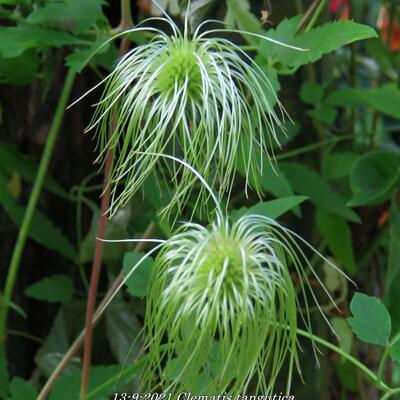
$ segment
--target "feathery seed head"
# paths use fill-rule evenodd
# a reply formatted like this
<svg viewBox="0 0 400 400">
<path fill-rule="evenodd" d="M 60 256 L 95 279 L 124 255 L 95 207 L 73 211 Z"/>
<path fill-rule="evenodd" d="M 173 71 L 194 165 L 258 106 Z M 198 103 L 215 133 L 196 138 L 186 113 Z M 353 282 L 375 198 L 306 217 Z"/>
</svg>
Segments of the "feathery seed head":
<svg viewBox="0 0 400 400">
<path fill-rule="evenodd" d="M 257 392 L 270 393 L 280 371 L 287 361 L 289 386 L 292 368 L 296 365 L 298 369 L 297 316 L 298 310 L 307 329 L 311 330 L 306 292 L 306 287 L 315 298 L 304 269 L 309 266 L 315 275 L 309 262 L 297 244 L 299 236 L 268 218 L 256 215 L 245 215 L 231 225 L 225 218 L 220 218 L 208 228 L 192 223 L 185 224 L 162 247 L 156 259 L 152 274 L 147 302 L 145 325 L 145 338 L 148 354 L 147 363 L 143 375 L 147 391 L 157 382 L 162 389 L 176 393 L 193 389 L 201 378 L 206 377 L 199 393 L 244 393 L 251 381 L 256 382 Z M 306 311 L 302 313 L 289 270 L 289 266 L 296 272 L 302 282 L 300 294 Z M 177 365 L 178 372 L 171 378 L 167 372 L 171 365 Z"/>
<path fill-rule="evenodd" d="M 104 86 L 102 97 L 96 107 L 92 121 L 87 130 L 95 129 L 97 135 L 101 161 L 110 149 L 115 153 L 111 171 L 111 215 L 121 205 L 125 204 L 142 185 L 147 177 L 155 168 L 164 179 L 169 177 L 174 187 L 174 194 L 168 209 L 184 206 L 193 189 L 193 176 L 187 171 L 161 159 L 155 155 L 168 153 L 179 156 L 199 171 L 214 186 L 218 186 L 219 196 L 230 193 L 238 155 L 242 155 L 245 161 L 246 174 L 257 176 L 262 172 L 263 157 L 270 159 L 273 155 L 272 144 L 277 141 L 275 126 L 281 124 L 281 119 L 275 112 L 271 103 L 271 93 L 282 117 L 285 112 L 276 97 L 267 75 L 239 46 L 227 39 L 214 36 L 225 29 L 213 29 L 201 32 L 202 25 L 190 36 L 186 28 L 182 34 L 168 15 L 158 19 L 168 24 L 172 32 L 170 36 L 156 28 L 140 26 L 127 32 L 148 30 L 155 35 L 149 43 L 137 46 L 120 59 L 114 70 L 97 86 Z M 203 187 L 199 194 L 198 200 L 206 193 Z M 263 35 L 263 40 L 273 40 Z M 110 125 L 113 129 L 109 137 Z M 118 183 L 123 183 L 119 190 Z"/>
</svg>

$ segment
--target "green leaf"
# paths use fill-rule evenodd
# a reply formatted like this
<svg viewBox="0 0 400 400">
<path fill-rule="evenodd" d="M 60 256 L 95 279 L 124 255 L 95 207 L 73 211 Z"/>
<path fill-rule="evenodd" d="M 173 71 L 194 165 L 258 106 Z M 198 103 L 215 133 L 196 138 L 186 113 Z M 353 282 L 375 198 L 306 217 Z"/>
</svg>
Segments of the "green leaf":
<svg viewBox="0 0 400 400">
<path fill-rule="evenodd" d="M 93 213 L 92 217 L 92 221 L 90 229 L 83 240 L 81 246 L 79 253 L 79 262 L 84 263 L 91 262 L 95 251 L 96 243 L 96 238 L 98 230 L 100 211 L 96 208 Z M 126 210 L 121 209 L 112 220 L 107 221 L 105 238 L 108 239 L 116 239 L 115 240 L 128 237 L 126 226 L 128 219 L 126 215 Z M 103 260 L 106 262 L 120 262 L 121 259 L 126 251 L 132 249 L 132 245 L 128 243 L 103 243 Z"/>
<path fill-rule="evenodd" d="M 288 211 L 297 206 L 303 202 L 308 199 L 308 197 L 302 196 L 292 196 L 284 198 L 273 200 L 266 202 L 260 202 L 253 206 L 249 208 L 244 207 L 237 210 L 234 210 L 231 214 L 233 220 L 238 220 L 242 216 L 246 214 L 257 214 L 269 217 L 269 218 L 276 219 Z"/>
<path fill-rule="evenodd" d="M 105 40 L 96 42 L 92 46 L 77 50 L 73 53 L 66 57 L 66 65 L 74 71 L 80 73 L 84 69 L 87 64 L 95 65 L 99 65 L 109 70 L 111 70 L 119 56 L 119 53 L 115 45 L 112 43 L 102 46 Z M 103 46 L 100 48 L 98 47 Z"/>
<path fill-rule="evenodd" d="M 227 6 L 228 8 L 225 20 L 225 23 L 229 26 L 233 27 L 234 25 L 238 26 L 240 30 L 260 34 L 264 34 L 264 30 L 262 28 L 260 20 L 250 11 L 250 5 L 248 0 L 227 0 Z M 251 43 L 258 44 L 261 40 L 252 36 L 245 35 L 246 39 Z"/>
<path fill-rule="evenodd" d="M 341 89 L 333 92 L 325 101 L 328 104 L 336 106 L 353 106 L 362 105 L 371 107 L 387 115 L 400 119 L 400 109 L 397 104 L 400 104 L 400 91 L 395 85 L 388 85 L 379 88 L 369 89 L 357 89 L 351 88 Z"/>
<path fill-rule="evenodd" d="M 354 222 L 360 222 L 359 216 L 352 210 L 346 206 L 346 200 L 338 193 L 333 190 L 325 180 L 324 178 L 314 171 L 299 163 L 293 162 L 288 163 L 280 163 L 281 168 L 285 174 L 291 185 L 294 190 L 301 195 L 308 196 L 315 205 L 325 211 L 351 221 Z"/>
<path fill-rule="evenodd" d="M 78 300 L 71 303 L 61 305 L 48 334 L 44 342 L 35 355 L 34 360 L 40 371 L 46 378 L 50 377 L 54 370 L 59 364 L 70 347 L 70 339 L 75 339 L 84 324 L 84 319 L 86 307 L 86 301 L 82 300 Z M 69 375 L 78 370 L 81 363 L 80 358 L 76 357 L 69 362 L 64 371 L 64 375 Z"/>
<path fill-rule="evenodd" d="M 357 153 L 349 152 L 335 152 L 327 155 L 324 160 L 323 169 L 324 174 L 327 178 L 332 179 L 336 179 L 346 177 L 350 174 L 353 164 L 358 157 Z"/>
<path fill-rule="evenodd" d="M 328 124 L 328 125 L 333 124 L 337 116 L 337 110 L 333 107 L 332 106 L 323 104 L 319 107 L 307 111 L 307 116 L 308 114 L 311 118 L 323 123 Z"/>
<path fill-rule="evenodd" d="M 36 400 L 38 395 L 37 391 L 33 384 L 18 377 L 16 377 L 11 381 L 9 389 L 11 396 L 10 400 Z"/>
<path fill-rule="evenodd" d="M 29 15 L 27 19 L 30 23 L 46 25 L 63 29 L 64 30 L 71 30 L 78 34 L 94 26 L 96 22 L 101 21 L 106 22 L 107 20 L 102 11 L 102 6 L 106 4 L 106 2 L 102 0 L 65 0 L 63 1 L 56 1 L 46 2 L 43 7 L 38 7 Z"/>
<path fill-rule="evenodd" d="M 64 376 L 57 380 L 53 387 L 48 400 L 74 400 L 80 398 L 80 386 L 82 371 L 78 370 L 70 375 Z M 90 376 L 88 392 L 90 392 L 110 379 L 118 375 L 122 370 L 124 368 L 120 365 L 109 365 L 107 366 L 97 366 L 90 369 Z M 131 380 L 133 376 L 137 376 L 140 371 L 140 368 L 137 370 L 132 371 L 130 375 L 122 378 L 112 385 L 100 392 L 93 400 L 108 400 L 113 393 L 117 392 L 119 388 L 127 383 L 127 381 Z"/>
<path fill-rule="evenodd" d="M 390 294 L 394 280 L 398 277 L 400 278 L 400 217 L 400 210 L 396 209 L 392 209 L 390 216 L 390 222 L 391 226 L 390 233 L 389 250 L 388 265 L 386 277 L 385 282 L 385 296 Z"/>
<path fill-rule="evenodd" d="M 127 288 L 128 293 L 136 297 L 142 297 L 146 295 L 149 282 L 150 278 L 151 271 L 153 266 L 153 262 L 152 258 L 148 257 L 142 262 L 139 266 L 131 275 L 126 282 Z M 123 263 L 123 270 L 127 275 L 132 269 L 140 260 L 145 254 L 141 253 L 128 252 L 124 254 Z"/>
<path fill-rule="evenodd" d="M 107 309 L 105 317 L 107 337 L 112 352 L 117 361 L 122 365 L 134 363 L 139 354 L 141 346 L 140 340 L 137 340 L 141 329 L 139 321 L 135 312 L 134 304 L 126 302 L 119 298 L 116 298 Z"/>
<path fill-rule="evenodd" d="M 357 160 L 353 165 L 351 173 L 350 181 L 353 197 L 348 204 L 350 206 L 356 206 L 377 204 L 387 200 L 390 196 L 393 188 L 400 176 L 400 154 L 383 151 L 379 151 L 367 154 Z"/>
<path fill-rule="evenodd" d="M 400 364 L 400 340 L 398 340 L 391 346 L 390 351 L 390 355 L 393 360 Z"/>
<path fill-rule="evenodd" d="M 345 319 L 337 317 L 333 317 L 331 321 L 332 326 L 339 338 L 339 347 L 345 352 L 349 354 L 351 353 L 352 346 L 353 340 L 353 335 L 351 330 Z M 341 360 L 345 360 L 342 355 Z"/>
<path fill-rule="evenodd" d="M 389 343 L 389 339 L 391 332 L 391 321 L 390 316 L 386 308 L 378 298 L 365 295 L 365 294 L 356 292 L 351 302 L 350 307 L 353 316 L 347 319 L 353 331 L 359 339 L 365 342 L 373 344 L 387 346 Z"/>
<path fill-rule="evenodd" d="M 10 175 L 16 170 L 27 182 L 34 182 L 37 174 L 38 166 L 34 159 L 26 155 L 20 154 L 14 146 L 0 141 L 0 163 L 3 169 Z M 68 192 L 54 179 L 50 176 L 46 176 L 43 185 L 45 189 L 62 198 L 69 200 L 70 196 Z"/>
<path fill-rule="evenodd" d="M 73 292 L 74 290 L 72 281 L 69 276 L 60 274 L 45 278 L 39 281 L 28 287 L 25 291 L 26 295 L 35 299 L 52 303 L 56 303 L 58 302 L 65 303 L 70 302 L 73 296 Z"/>
<path fill-rule="evenodd" d="M 4 341 L 0 343 L 0 398 L 7 398 L 9 382 L 8 363 L 6 355 L 5 346 L 5 345 Z"/>
<path fill-rule="evenodd" d="M 313 81 L 305 81 L 302 86 L 301 88 L 300 95 L 301 100 L 305 103 L 310 104 L 315 104 L 320 103 L 324 96 L 324 90 L 322 86 L 317 83 Z"/>
<path fill-rule="evenodd" d="M 0 77 L 3 77 L 6 83 L 16 86 L 24 86 L 30 84 L 35 77 L 37 73 L 40 63 L 39 57 L 34 50 L 30 49 L 23 52 L 20 56 L 11 58 L 0 58 Z"/>
<path fill-rule="evenodd" d="M 339 262 L 344 266 L 346 270 L 350 275 L 354 275 L 356 271 L 356 266 L 354 254 L 352 246 L 352 238 L 350 229 L 346 220 L 321 210 L 317 208 L 316 219 L 318 228 L 331 251 Z"/>
<path fill-rule="evenodd" d="M 360 40 L 377 37 L 375 30 L 368 26 L 356 23 L 352 21 L 337 21 L 326 23 L 307 32 L 303 32 L 295 36 L 299 19 L 299 17 L 295 17 L 289 20 L 284 20 L 278 27 L 275 32 L 268 31 L 268 36 L 272 37 L 294 46 L 307 50 L 308 51 L 300 51 L 281 47 L 281 49 L 272 53 L 275 60 L 285 65 L 295 68 L 316 61 L 326 54 L 336 50 L 342 46 Z M 278 33 L 283 30 L 285 34 L 281 40 Z M 265 46 L 270 47 L 271 45 L 262 45 L 260 51 L 265 51 Z M 284 23 L 284 28 L 279 26 Z"/>
<path fill-rule="evenodd" d="M 64 45 L 78 45 L 88 43 L 84 41 L 76 38 L 65 32 L 49 29 L 48 29 L 33 25 L 22 25 L 17 27 L 0 27 L 0 35 L 1 39 L 0 44 L 0 55 L 6 58 L 19 57 L 25 50 L 40 47 L 60 47 Z"/>
<path fill-rule="evenodd" d="M 55 226 L 50 219 L 39 211 L 37 209 L 34 213 L 28 234 L 34 240 L 48 248 L 56 251 L 67 258 L 72 260 L 76 260 L 77 256 L 76 252 L 73 246 L 63 234 L 59 228 Z M 0 200 L 5 210 L 16 225 L 20 228 L 25 214 L 25 207 L 18 205 L 6 188 L 7 186 L 7 181 L 0 174 Z"/>
</svg>

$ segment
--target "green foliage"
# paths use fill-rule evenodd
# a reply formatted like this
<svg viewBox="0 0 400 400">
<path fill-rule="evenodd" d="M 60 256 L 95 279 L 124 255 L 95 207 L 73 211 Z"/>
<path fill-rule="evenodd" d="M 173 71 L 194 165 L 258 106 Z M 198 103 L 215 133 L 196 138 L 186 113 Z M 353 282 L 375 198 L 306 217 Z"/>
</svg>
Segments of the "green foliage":
<svg viewBox="0 0 400 400">
<path fill-rule="evenodd" d="M 7 58 L 11 58 L 21 56 L 25 50 L 36 48 L 53 47 L 59 47 L 67 45 L 75 45 L 87 43 L 86 42 L 71 35 L 66 32 L 44 28 L 33 25 L 22 25 L 18 27 L 0 27 L 0 35 L 2 39 L 0 42 L 0 56 Z"/>
<path fill-rule="evenodd" d="M 346 151 L 348 152 L 337 152 L 331 153 L 326 156 L 324 160 L 323 171 L 325 176 L 330 179 L 338 179 L 343 178 L 349 175 L 351 171 L 353 163 L 357 160 L 358 156 L 355 152 Z"/>
<path fill-rule="evenodd" d="M 351 302 L 350 307 L 353 317 L 348 318 L 348 321 L 353 331 L 359 339 L 365 342 L 378 345 L 387 346 L 389 343 L 389 339 L 391 332 L 391 318 L 386 308 L 378 298 L 369 296 L 362 293 L 356 293 Z"/>
<path fill-rule="evenodd" d="M 21 378 L 15 377 L 11 382 L 9 387 L 10 395 L 11 395 L 10 400 L 33 400 L 37 399 L 38 394 L 36 389 L 33 384 Z"/>
<path fill-rule="evenodd" d="M 4 343 L 0 343 L 0 398 L 6 398 L 8 392 L 9 380 L 8 363 L 6 355 Z"/>
<path fill-rule="evenodd" d="M 400 111 L 398 105 L 400 101 L 400 91 L 395 85 L 389 85 L 378 88 L 370 89 L 359 89 L 349 88 L 337 90 L 327 97 L 326 102 L 331 105 L 338 106 L 353 106 L 362 105 L 374 108 L 382 113 L 396 118 L 400 118 Z"/>
<path fill-rule="evenodd" d="M 34 24 L 42 24 L 51 27 L 57 27 L 67 30 L 71 30 L 75 33 L 80 33 L 95 25 L 99 22 L 106 23 L 107 20 L 102 12 L 102 6 L 106 4 L 104 0 L 87 0 L 83 1 L 77 0 L 69 0 L 62 2 L 46 2 L 43 7 L 38 7 L 28 16 L 27 21 Z"/>
<path fill-rule="evenodd" d="M 59 379 L 55 384 L 49 396 L 49 400 L 65 400 L 78 399 L 79 397 L 80 390 L 81 370 L 78 370 L 70 375 L 65 376 Z M 90 376 L 89 391 L 93 390 L 111 378 L 121 373 L 121 365 L 109 365 L 107 366 L 98 366 L 90 369 Z M 92 400 L 108 400 L 110 395 L 114 393 L 130 379 L 132 379 L 133 373 L 131 375 L 117 382 L 117 384 L 109 387 L 101 391 Z"/>
<path fill-rule="evenodd" d="M 400 363 L 400 340 L 397 341 L 391 346 L 390 351 L 390 355 L 394 361 L 395 360 L 398 363 Z"/>
<path fill-rule="evenodd" d="M 26 295 L 35 299 L 52 303 L 55 302 L 67 303 L 67 302 L 71 301 L 73 294 L 73 285 L 72 281 L 70 277 L 66 275 L 53 275 L 53 276 L 46 278 L 39 281 L 28 287 L 25 291 Z"/>
<path fill-rule="evenodd" d="M 307 104 L 315 104 L 320 103 L 324 96 L 324 90 L 320 85 L 313 81 L 305 81 L 302 86 L 301 89 L 300 93 L 300 97 L 303 102 Z"/>
<path fill-rule="evenodd" d="M 389 246 L 388 267 L 385 281 L 386 297 L 389 298 L 392 291 L 397 289 L 392 289 L 392 285 L 395 281 L 397 277 L 398 280 L 400 276 L 400 245 L 399 247 L 400 239 L 400 213 L 398 209 L 393 209 L 390 216 L 391 224 L 391 228 Z"/>
<path fill-rule="evenodd" d="M 246 126 L 238 137 L 226 136 L 230 152 L 218 152 L 217 166 L 229 163 L 230 172 L 238 172 L 234 185 L 223 188 L 233 195 L 230 202 L 221 199 L 232 224 L 245 214 L 276 218 L 293 231 L 306 235 L 327 259 L 322 267 L 313 256 L 308 267 L 323 268 L 323 283 L 345 316 L 350 302 L 351 284 L 337 271 L 329 267 L 328 260 L 333 260 L 367 293 L 383 293 L 384 305 L 378 299 L 357 292 L 349 306 L 353 316 L 346 322 L 322 293 L 321 284 L 311 270 L 304 271 L 317 299 L 340 340 L 315 337 L 316 342 L 341 355 L 324 357 L 322 367 L 337 374 L 335 391 L 316 372 L 308 341 L 300 342 L 305 354 L 299 353 L 299 362 L 306 385 L 300 385 L 294 376 L 292 390 L 297 399 L 326 397 L 360 399 L 367 385 L 376 386 L 376 375 L 390 355 L 394 362 L 392 368 L 383 368 L 385 382 L 377 386 L 379 398 L 389 391 L 384 386 L 399 387 L 400 341 L 396 339 L 400 328 L 400 272 L 399 151 L 400 92 L 398 87 L 399 53 L 391 50 L 383 28 L 379 38 L 372 26 L 378 18 L 379 1 L 351 1 L 351 20 L 332 20 L 326 2 L 321 2 L 303 22 L 301 15 L 293 16 L 292 2 L 275 2 L 271 11 L 264 0 L 191 0 L 187 21 L 192 32 L 206 18 L 224 19 L 231 26 L 305 50 L 294 50 L 246 33 L 212 32 L 213 39 L 221 36 L 237 44 L 244 71 L 261 68 L 269 82 L 258 89 L 259 79 L 241 81 L 242 96 L 249 103 L 245 113 Z M 28 236 L 52 252 L 41 253 L 38 245 L 29 242 L 23 250 L 23 263 L 12 301 L 0 303 L 0 313 L 7 306 L 15 318 L 9 319 L 7 353 L 0 341 L 0 398 L 12 400 L 37 399 L 40 386 L 54 371 L 83 327 L 88 280 L 98 233 L 100 180 L 93 178 L 99 166 L 90 166 L 94 158 L 86 138 L 78 133 L 89 119 L 87 104 L 80 103 L 69 110 L 53 158 L 57 160 L 53 177 L 47 175 L 42 185 L 47 192 L 35 210 Z M 38 172 L 38 156 L 52 116 L 43 113 L 59 94 L 66 67 L 81 74 L 72 98 L 76 98 L 117 66 L 119 40 L 108 41 L 122 29 L 114 19 L 119 4 L 99 0 L 0 0 L 0 204 L 0 237 L 4 273 L 16 234 L 15 226 L 20 228 L 30 190 Z M 89 391 L 95 391 L 88 399 L 104 400 L 117 391 L 136 392 L 140 390 L 139 373 L 153 347 L 143 348 L 143 324 L 150 277 L 156 268 L 152 258 L 147 258 L 124 283 L 124 288 L 108 306 L 95 332 Z M 141 186 L 143 194 L 135 196 L 107 222 L 106 239 L 140 238 L 151 221 L 157 226 L 151 236 L 169 240 L 176 227 L 191 218 L 207 226 L 211 216 L 198 209 L 213 203 L 206 195 L 202 202 L 195 202 L 201 185 L 186 171 L 169 162 L 161 166 L 156 179 L 153 171 Z M 189 320 L 190 329 L 182 329 L 181 341 L 190 336 L 196 347 L 201 337 L 208 350 L 194 353 L 204 368 L 193 374 L 190 390 L 200 394 L 224 376 L 233 376 L 250 358 L 265 327 L 280 315 L 260 316 L 251 331 L 253 340 L 248 340 L 238 369 L 236 359 L 226 365 L 231 353 L 215 336 L 193 331 L 194 323 Z M 170 141 L 161 150 L 184 159 L 202 171 L 213 190 L 218 193 L 228 176 L 225 170 L 216 175 L 213 164 L 200 161 L 205 152 L 221 148 L 222 129 L 233 129 L 239 120 L 230 80 L 224 98 L 214 91 L 219 85 L 209 86 L 207 110 L 195 108 L 197 126 L 203 126 L 213 116 L 226 118 L 214 131 L 216 140 L 205 140 L 199 133 L 195 156 L 190 160 Z M 98 302 L 122 270 L 125 277 L 146 253 L 133 253 L 133 243 L 103 243 L 103 265 Z M 79 399 L 82 359 L 78 355 L 71 360 L 51 391 L 50 400 Z M 191 192 L 175 224 L 159 217 L 158 212 L 172 202 L 175 184 L 185 179 Z M 156 368 L 157 381 L 174 380 L 187 368 L 171 348 L 162 350 L 164 357 Z M 313 296 L 310 292 L 299 300 L 299 310 L 290 317 L 300 321 L 303 308 L 310 308 L 311 319 L 302 321 L 324 337 L 327 331 L 309 305 Z M 128 93 L 139 105 L 148 101 L 158 111 L 164 101 L 143 90 L 142 97 L 132 96 L 143 71 L 132 79 L 129 68 L 126 72 Z M 187 0 L 159 0 L 159 4 L 178 21 L 186 13 Z M 132 51 L 155 42 L 153 31 L 128 34 Z M 130 17 L 139 23 L 148 12 L 161 15 L 157 6 L 144 1 L 136 7 L 144 12 Z M 47 302 L 49 318 L 39 330 L 29 325 L 46 305 L 35 300 Z M 399 1 L 381 2 L 390 7 L 389 18 L 396 30 Z M 262 375 L 278 368 L 284 351 L 275 352 Z M 181 281 L 175 290 L 186 306 L 195 286 L 182 291 Z M 296 336 L 296 328 L 274 335 L 278 344 Z M 252 142 L 261 115 L 269 129 Z M 140 131 L 154 122 L 145 109 L 142 121 L 135 127 Z M 301 281 L 288 274 L 287 280 L 298 294 L 302 289 Z M 145 25 L 170 34 L 164 23 L 151 21 Z M 255 149 L 261 142 L 268 145 L 272 163 L 268 163 L 266 152 Z M 154 134 L 158 136 L 169 116 L 167 110 Z M 248 154 L 261 161 L 248 169 Z M 124 130 L 118 143 L 126 146 L 130 143 Z M 273 108 L 283 124 L 267 117 Z M 295 124 L 278 105 L 276 92 Z M 368 365 L 356 357 L 368 350 Z M 372 351 L 353 337 L 378 346 Z M 125 175 L 116 188 L 118 194 L 125 189 Z M 294 273 L 296 260 L 288 260 L 287 270 Z M 202 27 L 203 31 L 221 27 L 210 22 Z M 141 139 L 145 149 L 150 148 L 148 134 Z M 163 292 L 155 290 L 152 299 L 159 302 Z M 174 140 L 179 136 L 169 125 L 167 131 Z M 193 132 L 193 117 L 183 124 Z M 96 103 L 99 95 L 93 91 L 89 102 Z M 278 304 L 285 296 L 277 294 L 272 304 Z M 159 321 L 163 330 L 167 324 L 165 315 Z M 161 367 L 169 356 L 164 378 Z M 231 323 L 246 322 L 241 315 Z M 231 59 L 223 54 L 221 66 Z M 179 139 L 187 145 L 187 136 L 181 134 Z M 177 107 L 179 116 L 186 116 L 186 112 Z M 243 176 L 250 184 L 244 191 Z M 57 215 L 57 225 L 48 217 Z M 150 79 L 142 79 L 146 89 Z M 67 164 L 63 172 L 59 160 Z M 160 338 L 165 343 L 170 332 Z M 264 94 L 266 103 L 257 102 Z M 155 69 L 161 65 L 155 56 Z M 25 356 L 36 352 L 33 360 Z M 287 364 L 285 372 L 296 366 Z M 233 101 L 226 106 L 227 95 Z"/>
<path fill-rule="evenodd" d="M 316 218 L 317 225 L 324 239 L 337 260 L 345 269 L 350 275 L 354 275 L 356 271 L 356 264 L 352 244 L 352 238 L 349 226 L 345 219 L 326 212 L 322 210 L 317 209 Z"/>
<path fill-rule="evenodd" d="M 351 186 L 353 193 L 353 197 L 348 204 L 349 206 L 372 205 L 381 203 L 389 198 L 395 185 L 399 181 L 400 173 L 400 155 L 392 152 L 380 151 L 364 155 L 353 164 L 350 180 Z"/>
<path fill-rule="evenodd" d="M 44 245 L 48 248 L 55 251 L 74 261 L 77 257 L 76 251 L 73 246 L 57 226 L 45 215 L 38 210 L 36 210 L 33 217 L 33 221 L 29 230 L 29 236 L 39 243 Z M 6 182 L 0 174 L 0 202 L 13 221 L 17 226 L 21 226 L 25 212 L 25 207 L 19 205 L 8 191 L 6 187 Z"/>
<path fill-rule="evenodd" d="M 333 51 L 344 45 L 360 40 L 376 37 L 376 32 L 370 27 L 350 21 L 340 21 L 330 22 L 313 29 L 307 32 L 296 34 L 299 21 L 299 17 L 294 17 L 280 23 L 276 29 L 268 32 L 269 37 L 280 40 L 308 51 L 300 52 L 286 48 L 275 50 L 270 48 L 277 46 L 269 43 L 264 43 L 260 45 L 260 52 L 266 56 L 273 57 L 276 61 L 293 68 L 297 68 L 301 66 L 319 60 L 323 55 Z"/>
<path fill-rule="evenodd" d="M 246 214 L 257 214 L 269 217 L 269 218 L 276 219 L 288 211 L 294 208 L 309 198 L 302 196 L 289 196 L 291 197 L 282 198 L 266 202 L 261 202 L 249 208 L 244 207 L 233 211 L 231 215 L 233 220 L 238 220 L 242 216 Z"/>
<path fill-rule="evenodd" d="M 345 198 L 341 195 L 333 190 L 325 180 L 316 172 L 301 164 L 293 162 L 280 163 L 279 165 L 285 174 L 294 190 L 301 195 L 308 196 L 313 203 L 318 207 L 337 216 L 353 222 L 360 222 L 358 215 L 351 209 L 347 207 Z"/>
<path fill-rule="evenodd" d="M 129 278 L 126 282 L 127 287 L 127 291 L 133 296 L 138 297 L 142 297 L 146 295 L 149 283 L 149 281 L 153 265 L 153 260 L 149 257 L 143 261 L 137 269 L 131 274 Z M 131 270 L 141 259 L 145 254 L 139 253 L 128 252 L 124 254 L 123 261 L 123 270 L 127 275 Z"/>
</svg>

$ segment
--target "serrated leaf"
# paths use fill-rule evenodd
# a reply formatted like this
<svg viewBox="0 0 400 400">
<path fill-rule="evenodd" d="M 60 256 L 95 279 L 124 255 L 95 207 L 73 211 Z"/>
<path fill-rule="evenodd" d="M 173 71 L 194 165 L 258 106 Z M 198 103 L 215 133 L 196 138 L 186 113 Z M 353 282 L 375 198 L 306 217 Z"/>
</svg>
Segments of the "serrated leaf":
<svg viewBox="0 0 400 400">
<path fill-rule="evenodd" d="M 43 7 L 36 7 L 32 13 L 28 16 L 27 20 L 31 23 L 45 25 L 52 27 L 56 27 L 65 30 L 71 30 L 78 34 L 94 26 L 96 22 L 101 21 L 106 22 L 107 20 L 102 11 L 102 6 L 106 4 L 104 0 L 67 0 L 63 1 L 46 2 Z"/>
<path fill-rule="evenodd" d="M 351 88 L 336 90 L 325 100 L 326 104 L 345 107 L 346 106 L 353 106 L 362 105 L 371 107 L 376 109 L 384 114 L 400 119 L 400 109 L 397 104 L 400 104 L 400 91 L 395 85 L 389 85 L 378 88 L 370 89 L 357 89 Z"/>
<path fill-rule="evenodd" d="M 356 266 L 354 254 L 352 246 L 352 238 L 350 229 L 345 219 L 339 217 L 321 210 L 317 208 L 316 219 L 318 228 L 331 251 L 339 262 L 344 266 L 346 270 L 350 275 L 354 275 L 356 271 Z"/>
<path fill-rule="evenodd" d="M 36 400 L 38 394 L 36 389 L 31 382 L 26 381 L 23 379 L 18 377 L 14 377 L 10 384 L 9 389 L 11 396 L 9 400 Z"/>
<path fill-rule="evenodd" d="M 400 340 L 398 340 L 391 346 L 390 351 L 390 355 L 393 360 L 400 364 Z"/>
<path fill-rule="evenodd" d="M 353 194 L 352 199 L 347 203 L 351 206 L 356 206 L 377 204 L 387 200 L 390 196 L 393 188 L 400 177 L 400 158 L 399 154 L 385 151 L 379 151 L 364 155 L 356 161 L 353 165 L 350 178 L 350 183 Z"/>
<path fill-rule="evenodd" d="M 246 214 L 257 214 L 269 217 L 269 218 L 276 219 L 288 211 L 292 209 L 308 199 L 308 197 L 302 196 L 290 196 L 290 197 L 268 201 L 269 202 L 260 202 L 253 206 L 249 208 L 244 207 L 234 211 L 230 214 L 233 220 L 238 220 L 242 216 Z"/>
<path fill-rule="evenodd" d="M 58 303 L 56 302 L 66 303 L 72 300 L 74 290 L 72 281 L 69 276 L 60 274 L 45 278 L 35 283 L 27 288 L 24 293 L 28 296 L 38 300 L 44 301 L 52 303 Z"/>
<path fill-rule="evenodd" d="M 333 190 L 322 176 L 321 177 L 318 173 L 299 163 L 292 162 L 290 163 L 280 163 L 280 166 L 290 183 L 293 189 L 299 194 L 309 197 L 312 202 L 318 207 L 330 213 L 351 221 L 354 222 L 360 222 L 359 216 L 352 210 L 346 206 L 346 200 L 338 193 Z"/>
<path fill-rule="evenodd" d="M 313 81 L 305 81 L 302 85 L 300 92 L 300 98 L 304 103 L 309 104 L 316 104 L 320 102 L 323 98 L 324 96 L 324 90 L 322 86 L 317 83 Z"/>
<path fill-rule="evenodd" d="M 33 25 L 23 25 L 16 27 L 0 27 L 0 35 L 1 39 L 0 44 L 0 55 L 6 58 L 11 57 L 19 57 L 25 50 L 40 47 L 60 47 L 64 45 L 78 45 L 88 43 L 85 41 L 74 37 L 66 32 L 44 28 Z"/>
<path fill-rule="evenodd" d="M 150 278 L 151 271 L 153 266 L 153 262 L 152 258 L 148 257 L 137 268 L 128 279 L 126 283 L 128 293 L 136 297 L 142 297 L 146 295 Z M 146 254 L 142 253 L 127 252 L 124 256 L 123 261 L 123 269 L 126 275 L 131 271 L 142 258 Z"/>
<path fill-rule="evenodd" d="M 356 292 L 351 302 L 350 307 L 353 316 L 347 319 L 353 331 L 359 339 L 365 342 L 373 344 L 387 346 L 389 343 L 389 339 L 391 332 L 391 318 L 385 306 L 378 298 L 365 295 L 365 294 Z"/>
<path fill-rule="evenodd" d="M 55 251 L 72 260 L 76 260 L 77 256 L 76 252 L 73 246 L 63 234 L 59 228 L 55 226 L 53 222 L 45 215 L 36 209 L 33 215 L 32 221 L 28 233 L 31 238 L 48 248 Z M 25 214 L 25 207 L 19 205 L 6 189 L 7 183 L 4 178 L 0 174 L 0 202 L 3 206 L 5 210 L 16 225 L 20 228 Z"/>
<path fill-rule="evenodd" d="M 286 33 L 284 39 L 277 39 L 294 46 L 308 50 L 306 51 L 299 51 L 283 47 L 279 50 L 272 53 L 275 60 L 285 65 L 295 68 L 316 61 L 326 54 L 336 50 L 342 46 L 360 40 L 377 37 L 375 30 L 369 26 L 356 23 L 352 21 L 335 21 L 326 23 L 309 31 L 295 35 L 297 28 L 299 17 L 295 17 L 291 19 L 283 21 L 278 27 L 275 32 L 268 31 L 268 36 L 273 37 L 280 37 L 276 34 L 283 30 Z M 271 45 L 263 45 L 260 51 L 263 51 L 264 46 L 270 47 Z M 279 26 L 284 23 L 284 29 Z"/>
</svg>

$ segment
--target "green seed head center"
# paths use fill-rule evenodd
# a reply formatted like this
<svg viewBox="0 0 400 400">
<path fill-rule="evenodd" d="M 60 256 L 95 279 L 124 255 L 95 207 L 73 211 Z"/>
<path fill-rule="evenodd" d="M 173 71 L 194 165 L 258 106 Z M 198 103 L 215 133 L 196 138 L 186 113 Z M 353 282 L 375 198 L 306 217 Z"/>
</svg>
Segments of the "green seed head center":
<svg viewBox="0 0 400 400">
<path fill-rule="evenodd" d="M 222 274 L 224 274 L 224 284 L 235 283 L 240 283 L 243 273 L 243 261 L 240 249 L 237 243 L 231 240 L 220 240 L 217 244 L 217 242 L 210 245 L 207 256 L 204 260 L 199 270 L 200 274 L 209 276 L 211 274 L 216 280 Z"/>
<path fill-rule="evenodd" d="M 176 87 L 179 91 L 186 83 L 188 95 L 196 97 L 200 94 L 202 81 L 199 63 L 195 53 L 195 49 L 189 44 L 184 43 L 171 49 L 163 57 L 163 65 L 157 79 L 160 91 L 167 95 L 172 94 Z"/>
</svg>

